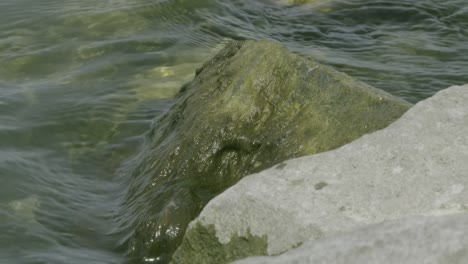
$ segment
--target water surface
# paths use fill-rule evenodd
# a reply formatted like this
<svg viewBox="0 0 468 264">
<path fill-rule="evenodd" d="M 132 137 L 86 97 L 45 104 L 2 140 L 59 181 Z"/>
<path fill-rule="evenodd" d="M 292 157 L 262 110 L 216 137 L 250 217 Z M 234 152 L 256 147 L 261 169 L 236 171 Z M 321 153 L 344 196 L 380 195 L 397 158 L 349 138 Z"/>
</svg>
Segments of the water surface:
<svg viewBox="0 0 468 264">
<path fill-rule="evenodd" d="M 114 219 L 125 190 L 121 180 L 126 161 L 137 152 L 144 140 L 144 135 L 155 118 L 170 107 L 177 89 L 192 77 L 195 69 L 230 39 L 273 39 L 281 42 L 294 52 L 317 59 L 368 83 L 412 102 L 417 102 L 449 86 L 468 82 L 468 2 L 463 0 L 431 1 L 340 0 L 318 5 L 289 5 L 280 0 L 43 0 L 0 0 L 0 263 L 123 263 L 127 234 L 117 233 Z"/>
</svg>

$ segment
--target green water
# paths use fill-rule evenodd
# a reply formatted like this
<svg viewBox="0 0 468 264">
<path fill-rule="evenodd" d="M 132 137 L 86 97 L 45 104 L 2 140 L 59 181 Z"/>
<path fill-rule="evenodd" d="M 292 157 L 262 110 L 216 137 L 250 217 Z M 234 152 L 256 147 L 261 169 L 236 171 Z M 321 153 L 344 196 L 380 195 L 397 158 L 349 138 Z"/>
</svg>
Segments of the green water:
<svg viewBox="0 0 468 264">
<path fill-rule="evenodd" d="M 295 52 L 312 57 L 373 85 L 412 102 L 417 102 L 450 85 L 468 83 L 468 2 L 461 0 L 437 1 L 366 1 L 362 0 L 332 1 L 324 5 L 290 6 L 279 0 L 70 0 L 0 0 L 0 263 L 123 263 L 127 234 L 117 232 L 114 219 L 126 189 L 122 184 L 125 173 L 125 162 L 137 153 L 144 140 L 144 135 L 155 118 L 171 106 L 173 96 L 181 85 L 192 77 L 195 69 L 230 39 L 252 39 L 267 38 L 279 41 Z"/>
</svg>

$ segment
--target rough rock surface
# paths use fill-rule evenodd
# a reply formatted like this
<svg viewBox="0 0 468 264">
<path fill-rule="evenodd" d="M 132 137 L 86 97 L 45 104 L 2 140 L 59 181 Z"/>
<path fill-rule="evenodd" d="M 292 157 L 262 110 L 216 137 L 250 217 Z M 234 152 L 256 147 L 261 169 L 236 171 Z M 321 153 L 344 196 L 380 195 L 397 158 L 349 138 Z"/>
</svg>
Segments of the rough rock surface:
<svg viewBox="0 0 468 264">
<path fill-rule="evenodd" d="M 418 263 L 433 264 L 459 264 L 468 263 L 468 214 L 455 214 L 448 216 L 422 216 L 386 222 L 369 226 L 344 234 L 338 234 L 316 241 L 308 242 L 296 249 L 291 250 L 279 256 L 269 257 L 254 257 L 235 262 L 235 264 L 327 264 L 347 264 L 351 263 L 368 264 L 414 264 Z"/>
<path fill-rule="evenodd" d="M 449 88 L 414 106 L 398 120 L 385 129 L 366 135 L 355 141 L 336 150 L 287 161 L 259 173 L 245 177 L 240 182 L 211 201 L 196 220 L 191 223 L 181 246 L 173 257 L 173 263 L 222 263 L 256 254 L 260 250 L 270 255 L 282 253 L 307 241 L 321 238 L 325 235 L 340 231 L 348 231 L 361 226 L 410 215 L 429 214 L 441 214 L 468 211 L 468 85 Z M 225 254 L 226 248 L 236 248 L 235 252 Z M 257 241 L 250 245 L 249 240 Z"/>
<path fill-rule="evenodd" d="M 284 160 L 336 148 L 367 133 L 383 128 L 398 118 L 409 108 L 410 104 L 369 86 L 331 68 L 293 54 L 277 43 L 269 41 L 248 41 L 230 43 L 217 55 L 198 69 L 194 80 L 182 88 L 173 107 L 155 123 L 148 136 L 145 148 L 125 172 L 131 175 L 122 217 L 122 228 L 133 230 L 133 234 L 128 240 L 131 255 L 139 262 L 166 262 L 180 243 L 188 223 L 195 218 L 210 199 L 235 183 L 243 176 L 260 171 Z"/>
</svg>

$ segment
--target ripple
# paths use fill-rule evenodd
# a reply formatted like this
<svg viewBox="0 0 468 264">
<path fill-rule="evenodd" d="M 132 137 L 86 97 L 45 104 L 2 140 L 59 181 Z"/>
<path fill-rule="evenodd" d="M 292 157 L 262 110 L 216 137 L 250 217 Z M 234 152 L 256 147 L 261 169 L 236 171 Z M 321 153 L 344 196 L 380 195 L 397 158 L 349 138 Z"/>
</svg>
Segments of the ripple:
<svg viewBox="0 0 468 264">
<path fill-rule="evenodd" d="M 121 175 L 128 175 L 124 166 L 133 162 L 130 158 L 141 146 L 143 137 L 153 119 L 171 107 L 173 96 L 181 85 L 193 77 L 194 70 L 231 39 L 272 39 L 285 44 L 290 50 L 332 66 L 370 84 L 413 102 L 421 100 L 448 86 L 468 82 L 468 4 L 461 0 L 431 1 L 375 0 L 338 0 L 322 1 L 318 4 L 291 4 L 282 0 L 101 0 L 39 0 L 0 1 L 0 172 L 2 179 L 0 190 L 0 230 L 6 230 L 0 242 L 2 260 L 12 263 L 40 261 L 54 263 L 123 263 L 121 256 L 133 226 L 120 226 L 127 221 L 113 217 L 126 187 Z M 25 218 L 21 217 L 9 205 L 31 204 Z M 35 219 L 34 225 L 26 219 Z"/>
</svg>

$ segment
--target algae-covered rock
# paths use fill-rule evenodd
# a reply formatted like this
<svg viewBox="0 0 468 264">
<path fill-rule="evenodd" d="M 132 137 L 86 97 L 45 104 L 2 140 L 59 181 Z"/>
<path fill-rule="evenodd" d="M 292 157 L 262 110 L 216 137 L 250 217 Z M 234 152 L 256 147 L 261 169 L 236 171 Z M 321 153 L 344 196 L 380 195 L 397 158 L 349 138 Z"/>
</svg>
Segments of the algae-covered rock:
<svg viewBox="0 0 468 264">
<path fill-rule="evenodd" d="M 369 86 L 331 68 L 291 53 L 278 43 L 267 41 L 231 42 L 213 58 L 198 69 L 194 80 L 182 88 L 175 103 L 169 111 L 157 120 L 149 133 L 144 149 L 134 161 L 133 167 L 126 169 L 132 174 L 124 208 L 123 226 L 135 229 L 129 241 L 130 255 L 139 260 L 143 259 L 148 262 L 167 262 L 173 252 L 179 245 L 188 223 L 197 216 L 205 204 L 213 197 L 234 184 L 244 176 L 262 170 L 287 159 L 333 149 L 374 130 L 383 128 L 399 117 L 409 108 L 410 104 Z"/>
<path fill-rule="evenodd" d="M 223 244 L 230 248 L 236 248 L 234 244 L 242 237 L 267 238 L 260 248 L 266 247 L 268 255 L 278 255 L 308 241 L 317 240 L 337 233 L 350 231 L 368 225 L 415 215 L 442 215 L 468 212 L 468 85 L 446 89 L 411 108 L 399 119 L 386 128 L 364 136 L 335 150 L 286 161 L 262 172 L 248 176 L 209 202 L 196 220 L 191 223 L 183 242 L 173 257 L 175 263 L 227 263 L 217 261 L 224 252 L 223 247 L 205 248 L 208 253 L 192 250 L 201 245 Z M 321 258 L 304 261 L 300 258 L 287 262 L 261 261 L 258 263 L 405 263 L 399 261 L 382 262 L 377 260 L 365 262 L 343 258 L 339 257 L 336 261 L 317 261 Z M 248 256 L 253 251 L 251 247 L 259 247 L 259 243 L 250 244 L 243 242 L 244 251 L 237 249 L 238 259 Z M 428 240 L 420 243 L 422 250 L 442 248 Z M 440 245 L 447 241 L 444 237 L 451 235 L 448 229 L 446 235 L 432 238 Z M 421 234 L 416 239 L 429 239 L 424 228 L 413 235 Z M 406 263 L 453 263 L 442 261 L 438 262 L 415 261 Z M 210 230 L 214 233 L 201 235 L 199 230 Z M 364 246 L 355 248 L 365 250 L 369 249 Z M 412 254 L 401 254 L 402 259 Z M 452 253 L 457 250 L 455 246 L 450 249 Z M 366 244 L 366 240 L 355 243 Z M 216 237 L 215 241 L 205 240 Z M 391 256 L 391 247 L 387 253 Z M 414 257 L 421 257 L 418 252 Z M 399 230 L 389 230 L 394 233 Z"/>
</svg>

